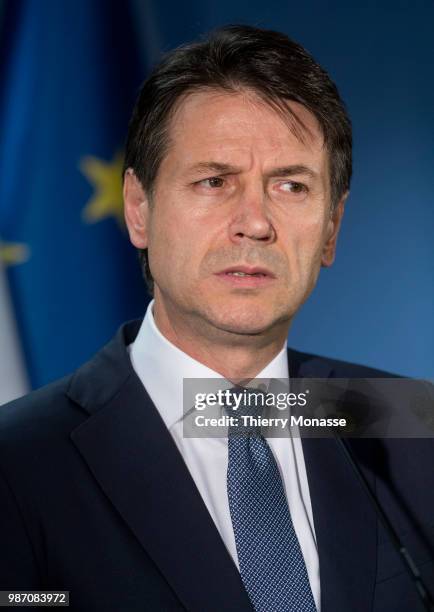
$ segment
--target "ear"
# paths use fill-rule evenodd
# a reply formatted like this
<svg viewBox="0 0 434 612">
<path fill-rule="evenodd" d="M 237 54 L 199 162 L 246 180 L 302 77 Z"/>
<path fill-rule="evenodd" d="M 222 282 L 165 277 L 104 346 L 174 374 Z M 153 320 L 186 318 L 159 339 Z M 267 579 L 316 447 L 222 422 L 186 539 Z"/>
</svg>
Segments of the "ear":
<svg viewBox="0 0 434 612">
<path fill-rule="evenodd" d="M 148 236 L 149 201 L 139 180 L 131 167 L 125 171 L 123 190 L 125 220 L 131 241 L 134 246 L 141 249 L 147 248 Z"/>
<path fill-rule="evenodd" d="M 326 239 L 323 249 L 321 261 L 322 267 L 329 267 L 333 264 L 335 257 L 337 239 L 344 211 L 345 203 L 349 194 L 348 190 L 342 197 L 332 212 L 328 223 Z"/>
</svg>

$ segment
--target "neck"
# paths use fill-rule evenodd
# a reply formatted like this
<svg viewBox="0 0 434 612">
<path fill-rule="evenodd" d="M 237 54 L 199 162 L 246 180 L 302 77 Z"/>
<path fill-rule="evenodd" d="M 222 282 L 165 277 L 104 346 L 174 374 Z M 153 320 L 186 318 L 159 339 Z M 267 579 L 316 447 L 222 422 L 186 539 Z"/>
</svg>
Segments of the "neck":
<svg viewBox="0 0 434 612">
<path fill-rule="evenodd" d="M 160 331 L 171 343 L 194 359 L 231 381 L 249 380 L 255 378 L 274 358 L 282 349 L 286 341 L 289 327 L 289 323 L 285 322 L 261 333 L 255 334 L 238 334 L 219 329 L 193 316 L 184 316 L 180 317 L 172 316 L 156 300 L 153 310 L 154 321 Z"/>
</svg>

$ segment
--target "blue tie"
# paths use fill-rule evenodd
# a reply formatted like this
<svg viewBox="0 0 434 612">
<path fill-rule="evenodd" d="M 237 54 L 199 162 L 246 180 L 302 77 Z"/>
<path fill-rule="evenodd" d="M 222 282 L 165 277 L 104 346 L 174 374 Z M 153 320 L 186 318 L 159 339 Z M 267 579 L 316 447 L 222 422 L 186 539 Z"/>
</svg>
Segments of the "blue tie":
<svg viewBox="0 0 434 612">
<path fill-rule="evenodd" d="M 254 401 L 251 406 L 241 406 L 236 412 L 228 407 L 227 413 L 236 417 L 237 426 L 230 426 L 228 432 L 228 460 L 227 485 L 230 511 L 235 537 L 241 577 L 256 612 L 316 612 L 315 605 L 304 560 L 291 518 L 280 473 L 270 447 L 257 426 L 252 422 L 245 424 L 240 416 L 259 417 L 261 409 L 254 406 Z M 248 391 L 247 398 L 261 393 L 257 391 Z M 239 388 L 232 393 L 241 393 Z"/>
</svg>

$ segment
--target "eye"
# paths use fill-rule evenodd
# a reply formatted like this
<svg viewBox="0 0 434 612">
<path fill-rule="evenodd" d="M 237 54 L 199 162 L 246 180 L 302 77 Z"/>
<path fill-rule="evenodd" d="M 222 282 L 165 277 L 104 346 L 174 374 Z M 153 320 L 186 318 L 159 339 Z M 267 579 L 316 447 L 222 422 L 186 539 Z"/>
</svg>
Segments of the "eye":
<svg viewBox="0 0 434 612">
<path fill-rule="evenodd" d="M 214 189 L 222 187 L 224 184 L 224 179 L 220 177 L 216 176 L 217 177 L 212 177 L 198 181 L 197 185 L 198 184 L 205 187 L 209 187 Z"/>
<path fill-rule="evenodd" d="M 307 189 L 306 185 L 303 184 L 298 182 L 290 181 L 286 181 L 281 183 L 280 184 L 280 189 L 283 191 L 288 193 L 299 194 L 307 193 L 308 189 Z"/>
</svg>

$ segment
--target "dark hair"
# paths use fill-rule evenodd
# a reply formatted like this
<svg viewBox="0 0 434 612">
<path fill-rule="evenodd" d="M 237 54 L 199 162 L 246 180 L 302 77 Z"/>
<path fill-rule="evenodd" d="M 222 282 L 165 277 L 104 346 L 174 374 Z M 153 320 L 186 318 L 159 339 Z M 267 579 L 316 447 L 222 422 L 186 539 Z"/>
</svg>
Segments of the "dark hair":
<svg viewBox="0 0 434 612">
<path fill-rule="evenodd" d="M 349 188 L 352 169 L 352 146 L 351 123 L 337 89 L 327 73 L 304 48 L 281 33 L 242 25 L 231 25 L 214 31 L 207 39 L 180 47 L 166 54 L 142 86 L 132 114 L 127 137 L 124 170 L 131 167 L 150 198 L 159 167 L 168 149 L 170 120 L 181 99 L 190 92 L 210 88 L 230 91 L 251 90 L 291 120 L 291 127 L 301 137 L 301 131 L 296 127 L 302 123 L 286 104 L 286 100 L 298 102 L 308 109 L 318 120 L 329 155 L 332 205 L 336 205 L 340 198 Z M 147 249 L 139 250 L 143 273 L 152 294 L 153 281 L 148 262 Z"/>
</svg>

